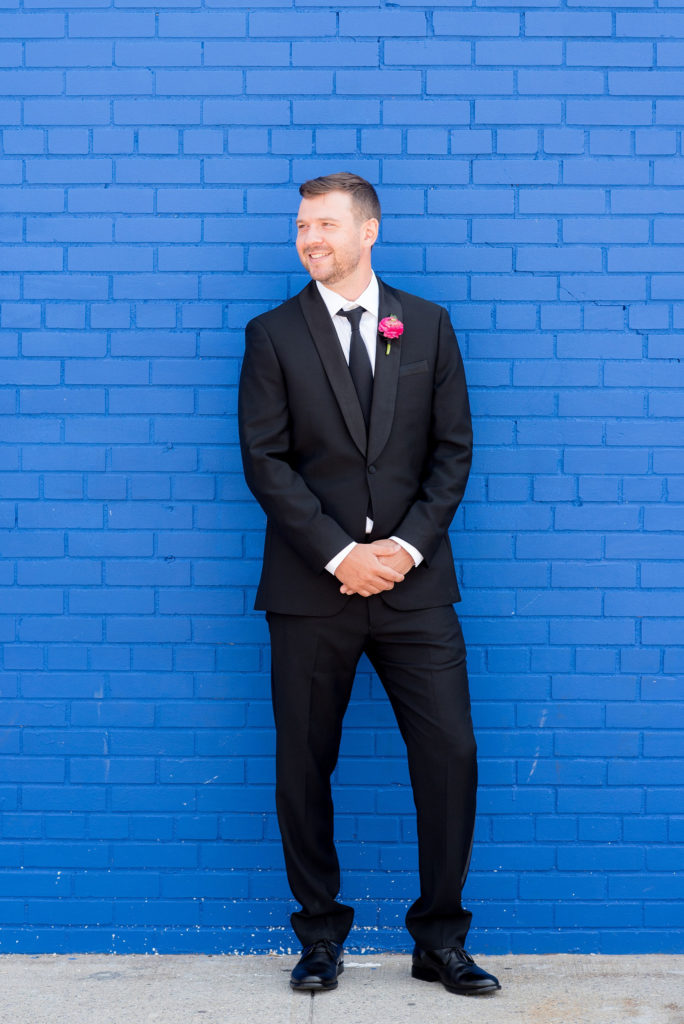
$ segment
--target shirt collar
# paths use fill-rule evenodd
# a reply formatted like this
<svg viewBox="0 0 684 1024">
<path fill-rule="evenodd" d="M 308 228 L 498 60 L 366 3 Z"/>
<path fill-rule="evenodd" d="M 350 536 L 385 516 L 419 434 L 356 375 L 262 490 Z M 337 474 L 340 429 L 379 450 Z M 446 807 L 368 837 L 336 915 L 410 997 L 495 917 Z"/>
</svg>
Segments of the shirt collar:
<svg viewBox="0 0 684 1024">
<path fill-rule="evenodd" d="M 346 300 L 340 295 L 319 282 L 315 282 L 321 296 L 331 317 L 337 314 L 341 308 L 350 309 L 356 306 L 361 306 L 377 319 L 379 306 L 379 287 L 377 278 L 372 270 L 371 279 L 368 286 L 355 301 Z"/>
</svg>

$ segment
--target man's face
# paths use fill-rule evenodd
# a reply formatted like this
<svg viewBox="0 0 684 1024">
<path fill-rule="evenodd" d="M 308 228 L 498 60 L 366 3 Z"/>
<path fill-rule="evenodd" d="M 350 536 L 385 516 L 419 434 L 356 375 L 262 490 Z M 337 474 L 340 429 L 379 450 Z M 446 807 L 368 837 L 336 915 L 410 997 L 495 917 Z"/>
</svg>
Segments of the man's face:
<svg viewBox="0 0 684 1024">
<path fill-rule="evenodd" d="M 297 218 L 297 232 L 296 248 L 302 264 L 313 279 L 331 287 L 349 281 L 358 271 L 370 273 L 370 252 L 377 235 L 378 223 L 373 219 L 363 221 L 354 208 L 349 194 L 341 192 L 330 192 L 318 196 L 304 197 L 301 202 Z"/>
</svg>

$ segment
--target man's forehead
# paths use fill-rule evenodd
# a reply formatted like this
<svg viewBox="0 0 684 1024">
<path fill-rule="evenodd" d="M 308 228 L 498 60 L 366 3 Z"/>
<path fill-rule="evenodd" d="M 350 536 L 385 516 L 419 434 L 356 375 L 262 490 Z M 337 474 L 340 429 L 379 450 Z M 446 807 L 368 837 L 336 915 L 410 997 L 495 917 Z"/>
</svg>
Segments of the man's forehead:
<svg viewBox="0 0 684 1024">
<path fill-rule="evenodd" d="M 298 218 L 313 219 L 319 219 L 324 216 L 334 219 L 339 219 L 352 213 L 351 195 L 336 190 L 319 195 L 313 196 L 304 196 L 301 201 L 298 212 Z"/>
</svg>

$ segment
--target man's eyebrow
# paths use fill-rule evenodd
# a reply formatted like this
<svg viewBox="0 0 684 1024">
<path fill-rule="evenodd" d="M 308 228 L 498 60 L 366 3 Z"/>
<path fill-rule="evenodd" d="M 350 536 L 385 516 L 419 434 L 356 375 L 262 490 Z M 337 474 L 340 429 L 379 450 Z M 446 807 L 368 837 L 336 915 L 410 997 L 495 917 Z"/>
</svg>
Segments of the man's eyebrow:
<svg viewBox="0 0 684 1024">
<path fill-rule="evenodd" d="M 339 219 L 331 216 L 323 216 L 315 218 L 309 218 L 311 219 L 296 217 L 296 223 L 307 223 L 313 221 L 321 221 L 339 223 Z"/>
</svg>

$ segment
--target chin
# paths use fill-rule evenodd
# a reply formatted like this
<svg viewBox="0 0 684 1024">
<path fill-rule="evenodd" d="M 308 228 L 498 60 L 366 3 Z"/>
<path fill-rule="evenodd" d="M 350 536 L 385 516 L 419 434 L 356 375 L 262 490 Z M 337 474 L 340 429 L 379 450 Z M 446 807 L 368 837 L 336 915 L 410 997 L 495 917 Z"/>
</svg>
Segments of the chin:
<svg viewBox="0 0 684 1024">
<path fill-rule="evenodd" d="M 326 273 L 323 268 L 319 268 L 315 266 L 308 268 L 310 276 L 315 280 L 325 285 L 334 285 L 339 279 L 338 275 L 328 272 Z"/>
<path fill-rule="evenodd" d="M 309 273 L 313 276 L 320 277 L 325 276 L 325 271 L 323 267 L 314 262 L 314 263 L 309 262 L 307 265 L 307 269 Z"/>
</svg>

